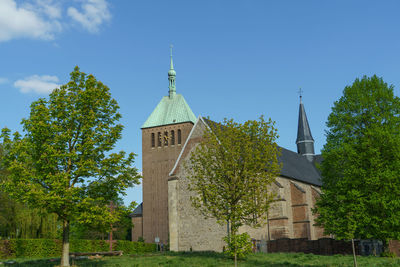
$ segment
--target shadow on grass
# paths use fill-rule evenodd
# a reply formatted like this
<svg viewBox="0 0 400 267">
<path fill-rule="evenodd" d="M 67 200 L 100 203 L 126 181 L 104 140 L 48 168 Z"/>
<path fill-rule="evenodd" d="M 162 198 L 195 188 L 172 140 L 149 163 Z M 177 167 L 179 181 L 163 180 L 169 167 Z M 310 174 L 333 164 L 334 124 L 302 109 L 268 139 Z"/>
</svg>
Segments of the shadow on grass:
<svg viewBox="0 0 400 267">
<path fill-rule="evenodd" d="M 233 266 L 233 260 L 222 253 L 210 252 L 157 252 L 157 253 L 129 255 L 121 257 L 105 257 L 98 259 L 72 259 L 70 263 L 80 267 L 139 267 L 157 266 L 170 267 L 176 266 L 181 267 L 191 266 L 202 267 L 222 267 Z M 275 267 L 327 267 L 352 266 L 352 259 L 347 256 L 338 255 L 332 256 L 321 256 L 317 255 L 300 253 L 292 254 L 252 254 L 245 260 L 238 260 L 238 267 L 266 266 Z M 5 266 L 20 267 L 53 267 L 60 264 L 60 259 L 50 259 L 26 260 L 21 259 L 19 263 L 0 265 L 0 267 Z M 377 267 L 390 266 L 400 266 L 400 259 L 386 260 L 381 258 L 371 257 L 359 257 L 359 266 Z"/>
<path fill-rule="evenodd" d="M 265 257 L 261 258 L 248 258 L 245 260 L 239 260 L 238 263 L 239 266 L 258 266 L 281 267 L 333 267 L 336 265 L 326 264 L 320 264 L 316 265 L 315 263 L 306 263 L 300 264 L 287 261 L 283 261 L 279 263 L 276 262 L 276 259 L 267 259 Z M 228 263 L 231 261 L 233 265 L 233 259 L 231 259 L 227 256 L 222 253 L 215 252 L 209 251 L 202 252 L 168 252 L 160 254 L 153 254 L 156 255 L 161 255 L 192 258 L 212 259 L 216 260 L 218 259 L 227 261 Z M 303 253 L 298 256 L 303 256 Z"/>
<path fill-rule="evenodd" d="M 204 251 L 200 252 L 168 252 L 164 253 L 164 255 L 172 256 L 189 257 L 209 258 L 222 259 L 229 259 L 222 253 L 221 253 L 210 251 Z M 158 254 L 158 255 L 162 255 L 162 254 Z"/>
<path fill-rule="evenodd" d="M 244 267 L 245 266 L 259 266 L 278 267 L 334 267 L 334 265 L 330 265 L 324 264 L 320 265 L 310 264 L 301 264 L 293 263 L 286 261 L 284 261 L 280 263 L 273 263 L 268 261 L 255 259 L 249 259 L 243 262 Z"/>
<path fill-rule="evenodd" d="M 46 259 L 32 260 L 21 262 L 7 261 L 3 262 L 2 266 L 23 267 L 50 267 L 59 266 L 60 264 L 60 260 L 59 258 L 57 259 Z M 100 267 L 106 265 L 110 266 L 109 265 L 110 263 L 101 259 L 97 260 L 85 259 L 71 259 L 70 263 L 72 267 L 74 265 L 80 267 Z"/>
</svg>

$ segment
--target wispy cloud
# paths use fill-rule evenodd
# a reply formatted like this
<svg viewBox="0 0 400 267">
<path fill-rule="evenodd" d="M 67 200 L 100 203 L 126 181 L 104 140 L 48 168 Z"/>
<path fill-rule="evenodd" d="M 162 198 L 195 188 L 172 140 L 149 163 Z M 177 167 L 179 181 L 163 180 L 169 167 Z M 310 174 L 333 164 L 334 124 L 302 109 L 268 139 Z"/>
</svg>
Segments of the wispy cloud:
<svg viewBox="0 0 400 267">
<path fill-rule="evenodd" d="M 3 77 L 0 77 L 0 84 L 3 84 L 8 83 L 8 79 Z"/>
<path fill-rule="evenodd" d="M 107 0 L 89 0 L 69 1 L 45 0 L 27 0 L 20 2 L 16 0 L 0 0 L 0 42 L 3 42 L 21 38 L 26 38 L 46 40 L 51 40 L 55 39 L 56 35 L 65 29 L 69 28 L 69 24 L 78 22 L 83 28 L 92 33 L 99 31 L 100 27 L 105 21 L 109 21 L 111 17 Z"/>
<path fill-rule="evenodd" d="M 90 32 L 94 33 L 99 31 L 99 26 L 105 22 L 111 20 L 111 15 L 109 10 L 108 3 L 104 0 L 87 0 L 82 3 L 81 7 L 81 11 L 74 7 L 69 7 L 67 12 L 70 17 L 81 25 Z"/>
<path fill-rule="evenodd" d="M 44 14 L 47 16 L 51 19 L 61 19 L 62 17 L 62 10 L 60 2 L 56 2 L 52 0 L 35 0 L 34 4 L 29 5 L 31 8 L 37 12 L 41 12 L 39 13 Z"/>
<path fill-rule="evenodd" d="M 46 75 L 38 76 L 40 75 L 33 75 L 21 80 L 17 80 L 14 84 L 15 87 L 20 89 L 19 90 L 23 93 L 27 93 L 32 92 L 40 94 L 47 94 L 51 92 L 56 88 L 57 88 L 61 85 L 58 84 L 59 80 L 58 77 L 54 76 Z"/>
</svg>

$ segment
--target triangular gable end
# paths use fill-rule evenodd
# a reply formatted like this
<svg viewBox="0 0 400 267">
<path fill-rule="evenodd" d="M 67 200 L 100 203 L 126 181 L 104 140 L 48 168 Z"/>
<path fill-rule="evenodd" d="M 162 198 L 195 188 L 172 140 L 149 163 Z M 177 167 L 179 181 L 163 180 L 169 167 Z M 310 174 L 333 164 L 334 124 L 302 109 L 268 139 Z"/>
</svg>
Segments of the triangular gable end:
<svg viewBox="0 0 400 267">
<path fill-rule="evenodd" d="M 209 128 L 208 124 L 205 122 L 202 116 L 199 116 L 196 121 L 188 136 L 182 149 L 174 165 L 174 166 L 169 174 L 169 176 L 175 176 L 180 162 L 184 154 L 186 154 L 186 150 L 189 149 L 188 146 L 189 141 L 191 140 L 194 133 L 199 126 L 200 128 L 200 123 L 202 123 L 205 127 Z"/>
</svg>

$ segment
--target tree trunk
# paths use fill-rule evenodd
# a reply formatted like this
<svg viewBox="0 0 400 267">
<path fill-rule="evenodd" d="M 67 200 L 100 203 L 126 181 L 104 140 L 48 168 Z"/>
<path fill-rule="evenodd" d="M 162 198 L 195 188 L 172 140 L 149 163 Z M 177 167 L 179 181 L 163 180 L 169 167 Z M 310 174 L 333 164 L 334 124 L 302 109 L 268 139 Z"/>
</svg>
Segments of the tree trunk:
<svg viewBox="0 0 400 267">
<path fill-rule="evenodd" d="M 61 266 L 64 267 L 68 267 L 70 266 L 69 259 L 69 232 L 70 228 L 69 221 L 65 220 L 63 222 L 63 236 L 62 251 Z"/>
<path fill-rule="evenodd" d="M 352 245 L 353 257 L 354 263 L 354 267 L 357 267 L 357 263 L 355 250 L 354 239 L 351 239 Z"/>
<path fill-rule="evenodd" d="M 228 243 L 230 243 L 230 224 L 228 219 L 227 221 L 227 231 Z"/>
<path fill-rule="evenodd" d="M 230 238 L 229 242 L 231 243 L 231 247 L 233 247 L 234 251 L 234 266 L 237 267 L 237 236 L 236 238 L 237 232 L 237 228 L 233 228 L 233 225 L 231 221 L 230 230 L 230 234 L 229 238 Z M 233 245 L 232 242 L 232 236 L 233 238 Z"/>
<path fill-rule="evenodd" d="M 113 235 L 112 226 L 111 224 L 111 229 L 109 233 L 109 251 L 112 252 L 113 250 L 113 243 L 112 245 L 113 241 Z"/>
<path fill-rule="evenodd" d="M 390 252 L 389 247 L 389 240 L 385 239 L 382 239 L 383 247 L 383 252 L 387 253 Z"/>
</svg>

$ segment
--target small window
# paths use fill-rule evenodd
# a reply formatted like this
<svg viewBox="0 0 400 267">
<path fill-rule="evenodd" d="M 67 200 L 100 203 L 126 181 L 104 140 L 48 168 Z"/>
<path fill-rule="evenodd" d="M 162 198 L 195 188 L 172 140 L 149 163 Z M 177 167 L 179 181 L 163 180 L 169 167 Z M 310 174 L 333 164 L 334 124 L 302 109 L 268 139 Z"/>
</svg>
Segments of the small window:
<svg viewBox="0 0 400 267">
<path fill-rule="evenodd" d="M 155 135 L 153 132 L 151 135 L 151 147 L 155 147 Z"/>
<path fill-rule="evenodd" d="M 162 133 L 158 132 L 158 147 L 161 147 L 162 142 L 161 141 L 161 134 Z"/>
<path fill-rule="evenodd" d="M 178 144 L 181 144 L 181 131 L 182 130 L 178 129 Z"/>
<path fill-rule="evenodd" d="M 175 145 L 175 133 L 173 129 L 171 132 L 171 145 Z"/>
<path fill-rule="evenodd" d="M 168 146 L 168 131 L 165 131 L 164 134 L 164 146 Z"/>
</svg>

